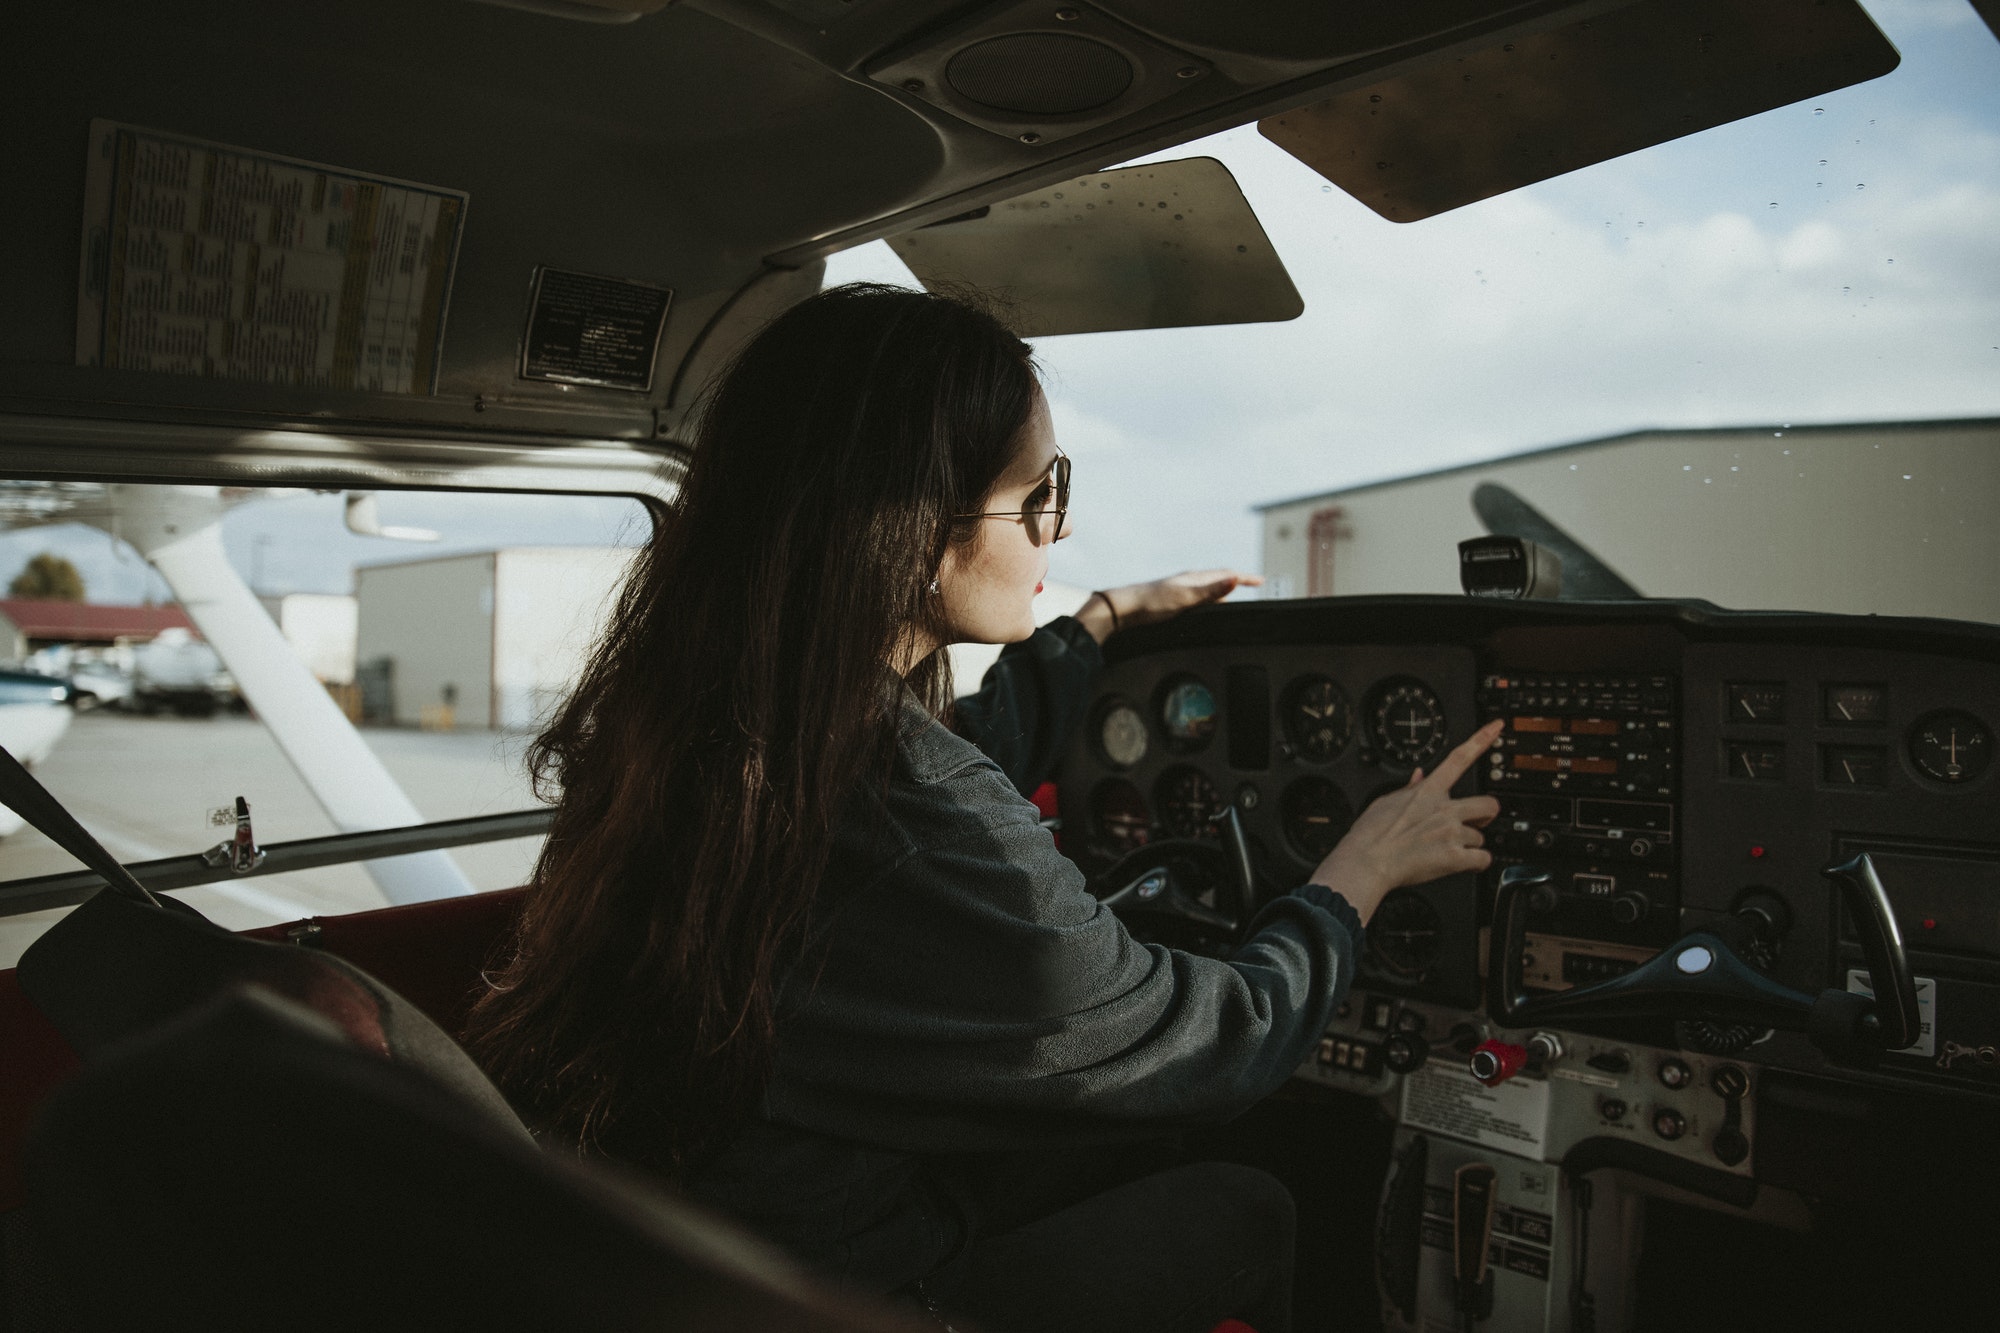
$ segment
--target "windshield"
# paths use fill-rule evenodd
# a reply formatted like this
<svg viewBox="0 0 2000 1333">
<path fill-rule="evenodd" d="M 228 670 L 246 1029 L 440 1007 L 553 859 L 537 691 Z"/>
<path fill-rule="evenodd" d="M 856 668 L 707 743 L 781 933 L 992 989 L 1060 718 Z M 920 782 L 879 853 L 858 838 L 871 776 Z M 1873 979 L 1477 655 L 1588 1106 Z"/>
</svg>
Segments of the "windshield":
<svg viewBox="0 0 2000 1333">
<path fill-rule="evenodd" d="M 12 482 L 0 494 L 15 513 L 42 518 L 0 534 L 0 578 L 12 577 L 0 607 L 0 740 L 114 855 L 131 864 L 206 853 L 239 834 L 236 801 L 242 797 L 256 844 L 282 846 L 341 833 L 538 810 L 523 756 L 533 733 L 570 689 L 635 548 L 652 530 L 645 506 L 635 497 L 418 491 L 376 492 Z M 232 929 L 524 883 L 542 842 L 540 824 L 521 832 L 440 852 L 265 871 L 183 890 L 181 898 Z M 76 860 L 43 833 L 0 806 L 0 883 L 71 872 Z M 6 967 L 62 910 L 27 911 L 1 896 L 0 967 Z"/>
<path fill-rule="evenodd" d="M 1702 598 L 1733 607 L 1934 615 L 2000 622 L 2000 541 L 1989 515 L 2000 489 L 2000 189 L 2000 45 L 1965 0 L 1874 0 L 1866 7 L 1904 58 L 1892 74 L 1407 225 L 1386 222 L 1247 126 L 1142 161 L 1210 154 L 1234 172 L 1305 298 L 1305 315 L 1289 322 L 1038 339 L 1059 438 L 1076 465 L 1075 537 L 1057 550 L 1052 576 L 1088 589 L 1210 563 L 1264 571 L 1267 596 L 1458 591 L 1455 542 L 1487 531 L 1472 501 L 1481 484 L 1503 486 L 1647 596 Z M 913 281 L 884 244 L 835 256 L 827 280 Z"/>
</svg>

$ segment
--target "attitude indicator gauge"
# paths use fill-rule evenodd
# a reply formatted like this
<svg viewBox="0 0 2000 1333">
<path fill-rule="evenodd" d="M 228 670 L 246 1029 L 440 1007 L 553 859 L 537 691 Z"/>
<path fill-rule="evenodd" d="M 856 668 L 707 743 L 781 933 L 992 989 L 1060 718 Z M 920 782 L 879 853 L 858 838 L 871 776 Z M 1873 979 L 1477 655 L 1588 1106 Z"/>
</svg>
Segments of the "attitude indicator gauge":
<svg viewBox="0 0 2000 1333">
<path fill-rule="evenodd" d="M 1177 753 L 1195 753 L 1205 748 L 1215 734 L 1219 711 L 1214 695 L 1206 684 L 1189 675 L 1167 681 L 1160 694 L 1159 721 L 1171 748 Z"/>
<path fill-rule="evenodd" d="M 1347 695 L 1338 684 L 1325 676 L 1309 675 L 1294 682 L 1287 691 L 1283 706 L 1283 726 L 1298 756 L 1312 762 L 1326 762 L 1338 756 L 1348 745 L 1353 725 L 1353 710 Z"/>
<path fill-rule="evenodd" d="M 1939 782 L 1958 784 L 1973 781 L 1984 773 L 1992 758 L 1994 743 L 1992 732 L 1976 717 L 1960 710 L 1947 710 L 1928 715 L 1917 722 L 1908 734 L 1908 753 L 1913 764 L 1926 776 Z"/>
<path fill-rule="evenodd" d="M 1408 767 L 1428 765 L 1444 752 L 1447 737 L 1445 712 L 1437 696 L 1422 682 L 1412 679 L 1389 680 L 1376 689 L 1370 721 L 1375 742 L 1386 761 Z"/>
</svg>

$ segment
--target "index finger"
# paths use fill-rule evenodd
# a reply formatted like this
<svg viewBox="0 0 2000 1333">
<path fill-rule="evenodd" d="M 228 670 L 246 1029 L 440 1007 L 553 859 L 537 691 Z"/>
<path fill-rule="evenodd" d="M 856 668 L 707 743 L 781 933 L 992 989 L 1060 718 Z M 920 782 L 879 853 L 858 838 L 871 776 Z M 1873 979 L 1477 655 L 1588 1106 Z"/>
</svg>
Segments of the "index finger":
<svg viewBox="0 0 2000 1333">
<path fill-rule="evenodd" d="M 1494 719 L 1456 747 L 1439 762 L 1428 781 L 1447 790 L 1454 785 L 1485 752 L 1498 740 L 1505 727 L 1504 719 Z"/>
</svg>

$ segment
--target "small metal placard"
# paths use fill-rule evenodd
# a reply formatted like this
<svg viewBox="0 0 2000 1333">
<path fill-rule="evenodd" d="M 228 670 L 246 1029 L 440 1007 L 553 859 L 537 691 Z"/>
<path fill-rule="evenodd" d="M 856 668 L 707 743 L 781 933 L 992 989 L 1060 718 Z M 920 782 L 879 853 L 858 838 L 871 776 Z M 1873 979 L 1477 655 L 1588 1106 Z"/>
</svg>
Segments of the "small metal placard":
<svg viewBox="0 0 2000 1333">
<path fill-rule="evenodd" d="M 531 288 L 527 322 L 523 337 L 519 373 L 521 378 L 645 392 L 651 389 L 659 344 L 672 295 L 671 289 L 625 279 L 538 267 Z"/>
</svg>

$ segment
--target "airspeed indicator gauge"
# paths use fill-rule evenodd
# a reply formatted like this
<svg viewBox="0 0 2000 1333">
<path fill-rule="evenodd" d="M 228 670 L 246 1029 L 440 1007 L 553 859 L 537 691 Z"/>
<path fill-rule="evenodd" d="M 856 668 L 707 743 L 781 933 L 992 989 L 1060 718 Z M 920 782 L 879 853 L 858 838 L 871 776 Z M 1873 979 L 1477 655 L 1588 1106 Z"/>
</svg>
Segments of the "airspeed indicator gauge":
<svg viewBox="0 0 2000 1333">
<path fill-rule="evenodd" d="M 1983 774 L 1991 760 L 1994 746 L 1992 733 L 1979 719 L 1963 711 L 1947 710 L 1928 715 L 1917 722 L 1908 734 L 1908 753 L 1913 764 L 1926 776 L 1936 781 L 1953 784 L 1968 783 Z"/>
<path fill-rule="evenodd" d="M 1436 695 L 1420 681 L 1406 678 L 1386 682 L 1376 689 L 1370 720 L 1375 741 L 1386 760 L 1409 768 L 1429 764 L 1444 752 L 1448 729 L 1443 707 Z"/>
<path fill-rule="evenodd" d="M 1325 676 L 1309 675 L 1296 680 L 1287 691 L 1283 707 L 1283 720 L 1286 733 L 1298 756 L 1312 762 L 1326 762 L 1338 756 L 1347 746 L 1352 731 L 1353 713 L 1348 697 L 1338 684 Z"/>
</svg>

